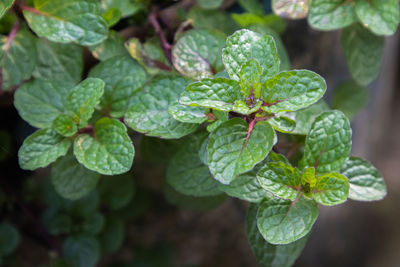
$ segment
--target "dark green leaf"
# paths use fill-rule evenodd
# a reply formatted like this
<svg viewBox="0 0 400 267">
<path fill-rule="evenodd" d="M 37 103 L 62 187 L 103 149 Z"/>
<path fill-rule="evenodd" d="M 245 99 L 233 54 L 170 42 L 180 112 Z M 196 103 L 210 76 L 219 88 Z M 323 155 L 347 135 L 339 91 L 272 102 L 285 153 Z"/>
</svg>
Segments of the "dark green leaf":
<svg viewBox="0 0 400 267">
<path fill-rule="evenodd" d="M 263 7 L 259 0 L 238 0 L 239 4 L 248 12 L 253 13 L 258 15 L 262 15 L 263 13 Z"/>
<path fill-rule="evenodd" d="M 10 254 L 17 248 L 19 241 L 19 234 L 16 228 L 10 224 L 5 222 L 3 222 L 0 226 L 0 257 L 5 256 Z"/>
<path fill-rule="evenodd" d="M 125 237 L 125 230 L 123 221 L 117 217 L 114 217 L 108 216 L 106 220 L 106 223 L 104 228 L 99 237 L 102 249 L 103 250 L 108 253 L 113 253 L 115 252 L 121 247 Z"/>
<path fill-rule="evenodd" d="M 126 174 L 110 177 L 103 177 L 99 186 L 99 189 L 101 198 L 105 203 L 109 209 L 113 210 L 117 210 L 125 207 L 129 204 L 133 197 L 135 192 L 135 186 L 134 181 L 131 174 L 128 173 Z"/>
<path fill-rule="evenodd" d="M 114 8 L 118 9 L 121 13 L 123 17 L 126 17 L 134 15 L 144 8 L 144 1 L 132 0 L 101 0 L 102 4 L 102 6 L 106 9 Z"/>
<path fill-rule="evenodd" d="M 309 10 L 308 21 L 311 26 L 317 29 L 324 30 L 333 30 L 343 28 L 358 20 L 357 19 L 354 2 L 346 0 L 332 0 L 328 1 L 324 0 L 312 0 Z"/>
<path fill-rule="evenodd" d="M 90 235 L 86 235 L 82 234 L 82 235 L 69 236 L 63 243 L 63 256 L 70 261 L 71 261 L 74 267 L 94 267 L 97 263 L 100 257 L 100 248 L 98 240 Z"/>
</svg>

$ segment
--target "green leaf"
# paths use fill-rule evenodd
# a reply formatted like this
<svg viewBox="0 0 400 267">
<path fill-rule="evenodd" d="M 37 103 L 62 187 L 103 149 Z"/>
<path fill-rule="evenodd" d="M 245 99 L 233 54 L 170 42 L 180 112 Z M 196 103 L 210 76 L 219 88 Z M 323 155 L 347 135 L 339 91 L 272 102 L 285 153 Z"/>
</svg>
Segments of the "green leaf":
<svg viewBox="0 0 400 267">
<path fill-rule="evenodd" d="M 9 8 L 13 5 L 14 1 L 15 0 L 5 0 L 0 3 L 0 18 L 6 13 Z"/>
<path fill-rule="evenodd" d="M 259 0 L 238 0 L 239 4 L 248 12 L 253 13 L 259 15 L 263 15 L 263 7 Z"/>
<path fill-rule="evenodd" d="M 4 222 L 0 225 L 0 257 L 8 255 L 12 253 L 17 248 L 19 241 L 19 234 L 16 228 L 12 225 L 8 223 Z"/>
<path fill-rule="evenodd" d="M 177 100 L 189 81 L 182 77 L 170 75 L 171 76 L 160 76 L 154 79 L 143 87 L 142 91 L 136 94 L 133 98 L 131 103 L 131 107 L 127 112 L 125 116 L 125 121 L 127 125 L 136 131 L 143 133 L 149 136 L 154 136 L 169 139 L 174 139 L 182 137 L 191 133 L 196 130 L 199 124 L 189 123 L 183 123 L 176 120 L 168 112 L 169 106 L 176 103 Z"/>
<path fill-rule="evenodd" d="M 257 33 L 244 29 L 235 32 L 235 33 L 227 38 L 225 47 L 222 52 L 222 58 L 226 69 L 231 79 L 238 81 L 241 80 L 239 76 L 242 65 L 246 63 L 249 60 L 255 58 L 263 69 L 263 77 L 265 78 L 275 76 L 279 71 L 279 67 L 280 63 L 274 39 L 271 36 L 267 35 L 262 36 Z"/>
<path fill-rule="evenodd" d="M 335 0 L 331 1 L 321 0 L 313 0 L 310 5 L 308 19 L 309 24 L 313 27 L 320 30 L 334 30 L 338 29 L 343 28 L 357 21 L 354 2 L 346 0 Z"/>
<path fill-rule="evenodd" d="M 313 197 L 315 201 L 323 205 L 330 206 L 340 204 L 346 201 L 348 196 L 349 188 L 349 183 L 347 178 L 342 175 L 338 173 L 329 173 L 317 177 L 317 182 L 314 190 L 313 191 Z"/>
<path fill-rule="evenodd" d="M 89 76 L 92 77 L 99 78 L 105 82 L 104 93 L 100 103 L 101 107 L 109 110 L 112 117 L 118 118 L 123 117 L 129 107 L 129 103 L 132 97 L 144 84 L 146 80 L 146 74 L 143 68 L 133 59 L 128 56 L 115 56 L 100 63 L 90 70 Z"/>
<path fill-rule="evenodd" d="M 318 101 L 324 94 L 326 90 L 326 84 L 324 79 L 314 72 L 306 70 L 294 70 L 292 71 L 284 71 L 272 78 L 266 81 L 263 85 L 261 95 L 263 100 L 265 101 L 263 109 L 270 113 L 275 113 L 291 111 L 295 111 L 306 107 Z"/>
<path fill-rule="evenodd" d="M 265 158 L 271 150 L 276 138 L 274 131 L 268 122 L 264 121 L 256 123 L 248 137 L 248 124 L 243 120 L 239 118 L 234 118 L 223 123 L 209 135 L 208 152 L 209 168 L 215 179 L 224 184 L 229 184 L 235 177 L 252 169 L 254 166 Z"/>
<path fill-rule="evenodd" d="M 195 106 L 199 106 L 209 108 L 213 108 L 222 111 L 231 111 L 234 105 L 235 101 L 240 99 L 240 90 L 239 83 L 235 81 L 224 78 L 217 78 L 209 79 L 207 78 L 200 81 L 189 84 L 179 99 L 179 103 L 186 105 Z"/>
<path fill-rule="evenodd" d="M 282 17 L 290 19 L 301 19 L 306 17 L 309 9 L 309 7 L 311 0 L 272 0 L 272 8 L 275 14 Z"/>
<path fill-rule="evenodd" d="M 180 140 L 170 140 L 162 139 L 154 137 L 150 137 L 143 135 L 140 138 L 140 144 L 139 146 L 140 150 L 140 154 L 143 159 L 148 162 L 159 164 L 167 164 L 172 156 L 176 151 L 178 149 Z"/>
<path fill-rule="evenodd" d="M 127 133 L 127 130 L 124 124 L 117 120 L 108 118 L 102 118 L 95 123 L 94 130 L 95 138 L 87 134 L 81 134 L 75 139 L 74 146 L 74 153 L 77 158 L 77 160 L 87 168 L 105 175 L 114 175 L 123 173 L 129 171 L 132 165 L 134 154 L 134 148 L 130 139 Z"/>
<path fill-rule="evenodd" d="M 102 14 L 103 19 L 107 22 L 108 27 L 112 27 L 113 26 L 121 19 L 121 15 L 122 15 L 120 10 L 115 8 L 112 8 L 108 9 L 104 12 Z"/>
<path fill-rule="evenodd" d="M 45 211 L 42 215 L 42 220 L 44 223 L 50 234 L 55 235 L 70 234 L 72 227 L 73 223 L 71 218 L 72 217 L 59 211 L 54 208 L 49 208 L 45 210 Z"/>
<path fill-rule="evenodd" d="M 86 0 L 69 0 L 67 4 L 64 0 L 39 0 L 34 2 L 34 10 L 29 9 L 23 11 L 25 17 L 32 30 L 40 37 L 45 37 L 54 42 L 66 43 L 73 42 L 86 46 L 94 45 L 100 43 L 107 37 L 108 27 L 107 23 L 101 16 L 99 3 L 95 1 Z"/>
<path fill-rule="evenodd" d="M 101 0 L 101 2 L 102 6 L 106 9 L 114 8 L 119 10 L 121 12 L 122 16 L 122 17 L 126 17 L 134 15 L 144 8 L 143 1 L 131 0 Z"/>
<path fill-rule="evenodd" d="M 247 98 L 251 96 L 257 98 L 259 98 L 261 93 L 261 79 L 262 73 L 263 71 L 261 66 L 259 65 L 257 60 L 253 59 L 242 65 L 240 72 L 240 82 L 241 92 L 242 98 Z"/>
<path fill-rule="evenodd" d="M 198 154 L 200 149 L 201 143 L 208 133 L 203 131 L 192 136 L 182 143 L 180 148 L 170 160 L 166 173 L 166 180 L 175 190 L 184 195 L 191 195 L 197 197 L 214 196 L 221 193 L 217 186 L 218 182 L 214 180 L 209 170 L 207 165 L 203 164 Z"/>
<path fill-rule="evenodd" d="M 174 66 L 179 72 L 188 77 L 199 80 L 199 79 L 212 77 L 215 73 L 222 70 L 223 66 L 221 63 L 221 51 L 224 45 L 226 36 L 222 33 L 215 30 L 196 29 L 194 30 L 190 30 L 179 37 L 172 49 L 172 59 Z"/>
<path fill-rule="evenodd" d="M 74 44 L 64 44 L 51 42 L 45 39 L 37 39 L 37 64 L 33 73 L 33 77 L 48 80 L 58 80 L 73 83 L 77 83 L 81 80 L 83 69 L 83 48 Z"/>
<path fill-rule="evenodd" d="M 301 198 L 297 202 L 291 202 L 290 200 L 274 199 L 266 199 L 260 203 L 257 215 L 257 225 L 260 232 L 266 241 L 272 244 L 289 244 L 303 237 L 309 233 L 318 216 L 318 206 L 314 201 Z"/>
<path fill-rule="evenodd" d="M 340 110 L 351 120 L 365 107 L 369 99 L 369 94 L 368 89 L 364 87 L 359 85 L 355 82 L 351 81 L 347 81 L 340 84 L 335 88 L 332 96 L 332 100 L 331 104 L 332 108 Z"/>
<path fill-rule="evenodd" d="M 349 198 L 360 201 L 368 201 L 381 200 L 386 196 L 387 192 L 386 185 L 382 176 L 376 168 L 369 162 L 360 158 L 356 157 L 350 157 L 345 163 L 342 167 L 341 173 L 348 178 L 350 185 L 349 194 Z"/>
<path fill-rule="evenodd" d="M 68 137 L 75 135 L 77 131 L 77 127 L 75 123 L 72 119 L 72 118 L 64 114 L 60 114 L 53 122 L 53 126 L 52 128 L 59 134 L 63 136 Z"/>
<path fill-rule="evenodd" d="M 384 38 L 374 34 L 360 24 L 356 24 L 344 29 L 342 33 L 342 45 L 347 65 L 352 76 L 360 85 L 367 85 L 377 78 L 379 73 L 383 54 L 384 42 Z"/>
<path fill-rule="evenodd" d="M 310 167 L 305 169 L 301 176 L 301 180 L 302 190 L 304 196 L 309 199 L 312 199 L 312 192 L 314 189 L 317 183 L 317 180 L 315 174 L 315 169 L 314 167 Z"/>
<path fill-rule="evenodd" d="M 284 19 L 280 17 L 273 14 L 265 15 L 266 16 L 261 15 L 257 15 L 253 13 L 244 13 L 240 14 L 232 14 L 233 19 L 242 26 L 252 30 L 251 28 L 253 27 L 262 29 L 263 28 L 267 30 L 253 30 L 262 34 L 270 34 L 269 31 L 273 31 L 277 35 L 279 36 L 278 33 L 283 33 L 285 30 L 287 25 Z M 277 37 L 271 33 L 276 42 Z"/>
<path fill-rule="evenodd" d="M 300 163 L 301 168 L 315 166 L 317 173 L 326 173 L 339 171 L 342 166 L 349 156 L 351 148 L 351 139 L 352 133 L 349 121 L 345 115 L 341 112 L 336 110 L 328 111 L 322 113 L 317 117 L 316 117 L 306 138 L 304 155 Z"/>
<path fill-rule="evenodd" d="M 91 51 L 93 56 L 101 61 L 104 61 L 113 57 L 117 56 L 121 56 L 128 55 L 128 53 L 124 46 L 124 39 L 115 31 L 110 29 L 107 39 L 97 45 L 89 46 L 89 50 Z"/>
<path fill-rule="evenodd" d="M 95 108 L 104 92 L 104 87 L 105 83 L 101 80 L 97 78 L 87 78 L 72 89 L 67 99 L 65 106 L 66 114 L 71 116 L 72 118 L 78 126 L 82 126 L 91 118 Z"/>
<path fill-rule="evenodd" d="M 223 0 L 198 0 L 197 2 L 202 8 L 207 9 L 215 9 L 219 7 L 223 2 Z"/>
<path fill-rule="evenodd" d="M 59 159 L 52 165 L 51 174 L 51 179 L 55 189 L 59 195 L 63 197 L 68 199 L 75 200 L 81 198 L 86 195 L 89 194 L 96 185 L 100 177 L 101 176 L 97 173 L 89 170 L 84 167 L 76 160 L 74 155 L 71 153 L 66 156 Z"/>
<path fill-rule="evenodd" d="M 99 237 L 99 238 L 101 245 L 102 250 L 103 250 L 108 253 L 113 253 L 119 250 L 123 243 L 125 236 L 125 230 L 123 221 L 117 217 L 113 216 L 115 217 L 108 216 L 106 222 L 105 226 Z"/>
<path fill-rule="evenodd" d="M 113 210 L 117 210 L 125 207 L 129 204 L 133 197 L 135 193 L 135 189 L 136 187 L 133 179 L 131 174 L 128 173 L 126 174 L 110 177 L 106 177 L 102 178 L 99 188 L 101 198 L 105 203 L 109 209 Z"/>
<path fill-rule="evenodd" d="M 224 12 L 220 10 L 207 10 L 196 7 L 190 9 L 190 11 L 187 18 L 192 20 L 192 25 L 196 28 L 201 28 L 215 30 L 219 30 L 227 34 L 231 34 L 240 27 L 236 23 L 227 12 Z"/>
<path fill-rule="evenodd" d="M 246 234 L 251 247 L 254 254 L 258 261 L 261 266 L 270 267 L 289 267 L 293 265 L 296 260 L 300 255 L 305 246 L 308 236 L 306 236 L 292 243 L 285 245 L 274 245 L 267 242 L 260 233 L 257 226 L 257 214 L 258 206 L 254 204 L 249 207 L 246 218 Z"/>
<path fill-rule="evenodd" d="M 356 13 L 362 24 L 373 32 L 378 35 L 391 35 L 395 33 L 397 29 L 399 22 L 399 4 L 397 0 L 371 0 L 367 1 L 363 0 L 355 0 Z"/>
<path fill-rule="evenodd" d="M 170 105 L 168 109 L 168 112 L 172 115 L 175 120 L 186 123 L 197 123 L 199 124 L 204 122 L 208 120 L 208 118 L 207 114 L 209 110 L 209 109 L 201 107 L 195 107 L 182 105 L 177 102 L 179 101 L 176 101 L 176 102 Z"/>
<path fill-rule="evenodd" d="M 72 263 L 74 267 L 94 267 L 97 263 L 100 257 L 100 247 L 99 243 L 97 239 L 89 235 L 83 234 L 77 235 L 67 237 L 63 244 L 63 256 Z"/>
<path fill-rule="evenodd" d="M 71 140 L 64 137 L 58 134 L 52 129 L 40 129 L 25 139 L 21 147 L 18 152 L 19 164 L 22 169 L 33 170 L 41 167 L 45 167 L 60 157 L 66 155 L 71 144 Z"/>
<path fill-rule="evenodd" d="M 80 226 L 81 229 L 80 230 L 84 233 L 86 233 L 94 236 L 95 235 L 99 234 L 99 232 L 103 229 L 104 225 L 105 218 L 104 217 L 101 213 L 97 212 L 91 214 L 90 215 L 85 217 L 83 222 Z"/>
<path fill-rule="evenodd" d="M 36 45 L 34 37 L 26 29 L 20 29 L 14 38 L 0 36 L 0 61 L 2 80 L 0 84 L 2 89 L 6 91 L 13 89 L 10 87 L 18 85 L 25 80 L 30 78 L 35 67 L 37 58 Z"/>
<path fill-rule="evenodd" d="M 296 127 L 296 122 L 293 120 L 287 117 L 283 116 L 277 116 L 279 117 L 274 117 L 268 120 L 268 121 L 275 130 L 285 133 L 289 133 L 293 131 Z"/>
<path fill-rule="evenodd" d="M 38 128 L 47 128 L 51 127 L 54 120 L 65 111 L 64 106 L 68 96 L 74 85 L 66 81 L 48 81 L 37 79 L 34 80 L 24 84 L 15 92 L 14 99 L 14 104 L 20 116 L 31 125 Z"/>
<path fill-rule="evenodd" d="M 281 162 L 270 162 L 260 169 L 260 170 L 257 174 L 257 178 L 262 188 L 270 192 L 279 198 L 288 199 L 293 201 L 299 196 L 301 189 L 300 173 L 298 169 L 293 167 L 289 164 Z"/>
</svg>

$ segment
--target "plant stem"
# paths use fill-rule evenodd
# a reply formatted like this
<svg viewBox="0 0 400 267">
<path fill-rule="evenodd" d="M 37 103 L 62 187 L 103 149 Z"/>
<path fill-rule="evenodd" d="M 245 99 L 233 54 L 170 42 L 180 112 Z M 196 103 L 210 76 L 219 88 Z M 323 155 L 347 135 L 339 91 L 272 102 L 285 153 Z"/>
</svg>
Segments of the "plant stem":
<svg viewBox="0 0 400 267">
<path fill-rule="evenodd" d="M 20 24 L 18 20 L 13 26 L 13 27 L 10 32 L 8 36 L 7 40 L 5 44 L 4 49 L 6 52 L 8 51 L 12 43 L 15 38 L 18 31 L 20 27 Z"/>
<path fill-rule="evenodd" d="M 162 30 L 158 21 L 155 14 L 153 13 L 152 12 L 149 16 L 148 21 L 150 22 L 159 38 L 161 43 L 162 48 L 167 59 L 172 66 L 172 59 L 171 50 L 172 46 L 167 41 L 163 31 Z"/>
</svg>

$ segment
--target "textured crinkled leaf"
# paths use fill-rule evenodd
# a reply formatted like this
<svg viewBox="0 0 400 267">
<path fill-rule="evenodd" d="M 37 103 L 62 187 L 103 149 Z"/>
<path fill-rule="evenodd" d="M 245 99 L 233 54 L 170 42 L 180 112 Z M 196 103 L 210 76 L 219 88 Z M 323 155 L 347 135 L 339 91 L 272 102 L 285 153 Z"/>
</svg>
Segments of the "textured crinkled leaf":
<svg viewBox="0 0 400 267">
<path fill-rule="evenodd" d="M 174 139 L 182 137 L 195 131 L 199 124 L 189 123 L 183 123 L 174 119 L 172 115 L 167 112 L 170 105 L 175 103 L 188 84 L 189 80 L 178 76 L 161 76 L 152 79 L 152 81 L 144 86 L 142 90 L 134 96 L 131 103 L 131 107 L 127 112 L 125 116 L 125 121 L 127 125 L 136 131 L 143 133 L 149 136 L 154 136 L 169 139 Z"/>
<path fill-rule="evenodd" d="M 257 213 L 257 225 L 260 232 L 266 241 L 273 244 L 289 244 L 303 237 L 309 233 L 318 216 L 318 206 L 314 201 L 301 198 L 295 202 L 276 198 L 272 199 L 266 199 L 260 203 Z"/>
<path fill-rule="evenodd" d="M 80 198 L 86 195 L 91 192 L 96 185 L 100 177 L 100 174 L 89 170 L 84 167 L 76 160 L 74 155 L 72 153 L 68 155 L 59 159 L 52 165 L 51 174 L 51 179 L 55 189 L 59 195 L 63 197 L 68 199 L 75 200 Z"/>
<path fill-rule="evenodd" d="M 360 158 L 356 157 L 350 157 L 345 163 L 342 167 L 341 173 L 348 178 L 350 185 L 349 194 L 349 198 L 360 201 L 368 201 L 381 200 L 386 196 L 387 192 L 386 185 L 382 176 L 376 168 L 369 162 Z"/>
<path fill-rule="evenodd" d="M 209 168 L 215 179 L 224 184 L 228 184 L 237 176 L 250 170 L 267 156 L 271 149 L 275 141 L 275 132 L 267 121 L 263 121 L 256 123 L 249 137 L 247 138 L 249 125 L 243 120 L 239 118 L 234 118 L 223 123 L 209 135 L 208 152 Z"/>
<path fill-rule="evenodd" d="M 261 100 L 256 100 L 255 103 L 248 105 L 245 101 L 241 100 L 236 100 L 233 107 L 232 106 L 232 111 L 240 114 L 247 115 L 254 113 L 260 109 L 263 103 Z"/>
<path fill-rule="evenodd" d="M 315 168 L 313 167 L 309 167 L 304 170 L 301 176 L 301 182 L 303 195 L 309 199 L 312 199 L 312 192 L 314 189 L 317 183 L 317 179 L 315 173 Z"/>
<path fill-rule="evenodd" d="M 0 36 L 0 62 L 2 79 L 0 84 L 3 91 L 11 90 L 11 87 L 19 84 L 25 80 L 30 78 L 35 67 L 37 59 L 36 45 L 35 40 L 31 33 L 24 29 L 20 29 L 13 39 L 9 41 L 8 37 L 4 37 Z"/>
<path fill-rule="evenodd" d="M 91 46 L 89 48 L 92 53 L 93 56 L 101 61 L 104 61 L 110 58 L 117 56 L 121 56 L 128 55 L 128 53 L 124 46 L 124 39 L 115 31 L 110 29 L 107 39 L 97 45 Z"/>
<path fill-rule="evenodd" d="M 42 0 L 38 1 L 34 1 L 36 11 L 30 10 L 24 10 L 24 15 L 30 27 L 38 36 L 47 38 L 52 41 L 63 43 L 75 42 L 86 46 L 98 44 L 107 38 L 108 27 L 107 23 L 100 14 L 100 7 L 98 1 L 86 0 L 71 0 L 67 1 L 59 0 Z"/>
<path fill-rule="evenodd" d="M 241 95 L 243 99 L 245 99 L 251 96 L 256 97 L 254 98 L 259 98 L 261 93 L 261 89 L 262 83 L 261 85 L 262 68 L 258 63 L 257 59 L 252 59 L 242 65 L 240 72 L 240 79 Z"/>
<path fill-rule="evenodd" d="M 114 8 L 118 9 L 121 13 L 123 17 L 131 16 L 135 14 L 139 11 L 144 8 L 144 6 L 143 1 L 131 0 L 101 0 L 101 4 L 103 8 L 107 9 Z"/>
<path fill-rule="evenodd" d="M 221 193 L 217 186 L 218 182 L 214 180 L 207 166 L 201 160 L 198 154 L 201 146 L 201 142 L 208 133 L 203 131 L 190 137 L 186 142 L 182 143 L 180 148 L 170 160 L 166 174 L 166 180 L 175 190 L 184 195 L 190 195 L 198 197 L 213 196 L 217 195 Z"/>
<path fill-rule="evenodd" d="M 227 12 L 224 12 L 220 10 L 206 10 L 198 7 L 190 8 L 190 11 L 187 18 L 192 20 L 192 24 L 195 28 L 216 29 L 221 31 L 227 34 L 231 34 L 240 27 L 236 23 Z"/>
<path fill-rule="evenodd" d="M 77 131 L 77 127 L 75 123 L 72 119 L 72 118 L 67 115 L 63 114 L 61 114 L 53 121 L 53 125 L 52 128 L 59 134 L 63 136 L 68 137 L 74 135 Z"/>
<path fill-rule="evenodd" d="M 17 248 L 19 241 L 19 234 L 16 228 L 12 225 L 8 223 L 4 222 L 0 225 L 0 257 L 2 257 L 10 254 Z"/>
<path fill-rule="evenodd" d="M 347 65 L 352 76 L 360 85 L 367 85 L 374 80 L 375 80 L 379 73 L 383 54 L 384 42 L 384 38 L 371 33 L 370 31 L 359 24 L 355 24 L 343 30 L 342 35 L 342 45 Z"/>
<path fill-rule="evenodd" d="M 108 253 L 113 253 L 119 250 L 120 246 L 121 247 L 125 237 L 125 229 L 123 220 L 117 217 L 113 216 L 114 217 L 108 216 L 107 217 L 105 226 L 103 230 L 100 234 L 99 238 L 102 250 L 103 250 Z"/>
<path fill-rule="evenodd" d="M 199 124 L 206 121 L 208 119 L 207 114 L 209 110 L 209 109 L 201 107 L 186 106 L 178 103 L 178 101 L 174 102 L 176 103 L 170 105 L 168 109 L 168 112 L 172 115 L 175 120 L 186 123 L 197 123 Z"/>
<path fill-rule="evenodd" d="M 83 50 L 80 46 L 73 44 L 54 43 L 45 39 L 39 39 L 37 42 L 37 64 L 33 73 L 33 77 L 50 80 L 58 80 L 73 83 L 78 83 L 81 79 L 83 68 Z"/>
<path fill-rule="evenodd" d="M 268 121 L 272 126 L 272 127 L 278 131 L 285 133 L 288 133 L 293 131 L 296 127 L 296 122 L 293 120 L 287 117 L 283 116 L 278 116 L 280 117 L 274 117 L 268 120 Z"/>
<path fill-rule="evenodd" d="M 64 241 L 63 246 L 63 257 L 72 262 L 74 267 L 94 267 L 97 263 L 100 257 L 100 246 L 98 240 L 94 237 L 84 234 L 76 235 L 67 237 Z"/>
<path fill-rule="evenodd" d="M 123 117 L 129 106 L 132 97 L 144 84 L 146 80 L 146 74 L 143 68 L 133 59 L 126 55 L 127 56 L 115 56 L 100 63 L 90 70 L 89 76 L 99 78 L 105 82 L 104 93 L 100 103 L 101 107 L 109 109 L 112 117 L 118 118 Z"/>
<path fill-rule="evenodd" d="M 13 5 L 14 1 L 15 0 L 4 0 L 0 2 L 0 18 L 6 13 L 9 8 Z"/>
<path fill-rule="evenodd" d="M 321 100 L 316 103 L 306 108 L 299 110 L 298 111 L 285 114 L 287 116 L 296 122 L 296 126 L 294 130 L 290 133 L 295 134 L 305 135 L 308 133 L 315 118 L 322 112 L 330 109 L 328 105 L 322 100 Z"/>
<path fill-rule="evenodd" d="M 349 183 L 348 179 L 344 176 L 338 173 L 329 173 L 317 177 L 317 182 L 314 190 L 313 191 L 313 197 L 315 201 L 323 205 L 330 206 L 340 204 L 346 201 L 348 196 L 349 190 Z"/>
<path fill-rule="evenodd" d="M 15 92 L 14 99 L 14 104 L 20 116 L 31 125 L 38 128 L 44 128 L 51 127 L 54 119 L 65 111 L 64 107 L 66 100 L 74 85 L 66 81 L 48 81 L 37 79 L 33 80 L 33 81 L 26 83 Z"/>
<path fill-rule="evenodd" d="M 221 52 L 225 42 L 225 34 L 215 30 L 195 29 L 184 33 L 176 42 L 172 49 L 172 60 L 175 68 L 184 75 L 195 79 L 210 78 L 217 72 L 222 70 L 223 66 L 221 63 Z"/>
<path fill-rule="evenodd" d="M 397 29 L 399 22 L 399 4 L 397 0 L 355 0 L 356 13 L 362 24 L 373 32 L 378 35 L 391 35 L 395 33 Z"/>
<path fill-rule="evenodd" d="M 290 164 L 286 164 L 281 162 L 270 162 L 260 169 L 257 174 L 257 178 L 262 188 L 270 192 L 276 196 L 283 199 L 295 200 L 300 193 L 301 189 L 300 173 L 297 168 L 293 168 Z"/>
<path fill-rule="evenodd" d="M 266 267 L 288 267 L 292 266 L 298 257 L 300 256 L 301 252 L 305 246 L 308 236 L 306 236 L 292 243 L 285 245 L 274 245 L 267 242 L 263 237 L 259 231 L 257 225 L 257 215 L 258 205 L 254 204 L 249 207 L 246 218 L 246 234 L 252 250 L 260 265 Z"/>
<path fill-rule="evenodd" d="M 75 139 L 74 146 L 74 153 L 77 158 L 77 160 L 87 168 L 105 175 L 114 175 L 123 173 L 130 170 L 134 156 L 134 148 L 130 139 L 127 133 L 127 130 L 124 124 L 117 120 L 108 118 L 102 118 L 96 122 L 94 129 L 95 138 L 87 134 L 80 135 Z"/>
<path fill-rule="evenodd" d="M 368 89 L 364 87 L 359 85 L 353 81 L 348 81 L 342 83 L 335 88 L 332 96 L 332 100 L 331 105 L 333 109 L 337 109 L 342 111 L 350 120 L 365 107 L 367 103 L 369 98 L 369 94 Z"/>
<path fill-rule="evenodd" d="M 71 140 L 63 137 L 51 129 L 40 129 L 25 139 L 23 143 L 18 152 L 19 164 L 22 169 L 33 170 L 41 167 L 45 167 L 56 160 L 58 158 L 65 155 L 68 151 L 71 144 Z"/>
<path fill-rule="evenodd" d="M 300 167 L 315 166 L 317 173 L 326 173 L 339 171 L 342 166 L 349 156 L 351 148 L 351 139 L 352 133 L 348 119 L 342 112 L 335 110 L 331 111 L 322 112 L 318 117 L 316 117 L 306 138 L 304 155 L 300 163 Z"/>
<path fill-rule="evenodd" d="M 309 9 L 309 7 L 311 0 L 273 0 L 272 3 L 272 8 L 275 14 L 276 14 L 282 17 L 290 19 L 301 19 L 306 17 Z"/>
<path fill-rule="evenodd" d="M 268 112 L 275 113 L 291 111 L 295 111 L 306 107 L 318 101 L 324 94 L 326 90 L 326 84 L 324 79 L 314 72 L 306 70 L 295 70 L 291 71 L 284 71 L 272 78 L 268 80 L 263 84 L 261 96 L 265 103 L 263 109 Z"/>
<path fill-rule="evenodd" d="M 99 190 L 102 201 L 104 201 L 108 208 L 112 210 L 117 210 L 125 207 L 129 204 L 133 197 L 135 192 L 135 184 L 132 175 L 129 173 L 110 177 L 104 177 L 99 185 Z"/>
<path fill-rule="evenodd" d="M 255 58 L 263 69 L 263 78 L 271 77 L 278 73 L 280 63 L 274 39 L 268 35 L 263 36 L 255 32 L 244 29 L 235 32 L 235 33 L 227 38 L 225 47 L 222 52 L 222 58 L 226 69 L 231 79 L 238 81 L 241 80 L 239 76 L 242 65 L 246 63 L 249 60 Z"/>
<path fill-rule="evenodd" d="M 317 29 L 322 30 L 333 30 L 343 28 L 357 21 L 354 2 L 346 0 L 312 0 L 309 8 L 308 21 L 311 26 Z"/>
<path fill-rule="evenodd" d="M 189 84 L 186 89 L 182 94 L 179 100 L 179 103 L 186 105 L 206 107 L 215 109 L 223 111 L 231 111 L 235 101 L 236 100 L 240 99 L 240 87 L 238 82 L 224 78 L 214 78 L 212 79 L 203 79 L 200 81 Z"/>
<path fill-rule="evenodd" d="M 104 87 L 105 83 L 101 79 L 95 78 L 87 78 L 72 89 L 67 99 L 65 104 L 65 108 L 66 114 L 70 115 L 75 122 L 80 126 L 88 121 L 91 117 L 104 91 Z"/>
</svg>

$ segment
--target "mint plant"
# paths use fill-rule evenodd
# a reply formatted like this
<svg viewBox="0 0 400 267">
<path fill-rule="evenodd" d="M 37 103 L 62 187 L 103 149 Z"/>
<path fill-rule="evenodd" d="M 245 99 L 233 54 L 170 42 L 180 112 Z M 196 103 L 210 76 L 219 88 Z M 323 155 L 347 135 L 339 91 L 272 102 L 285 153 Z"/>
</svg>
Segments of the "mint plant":
<svg viewBox="0 0 400 267">
<path fill-rule="evenodd" d="M 361 201 L 382 200 L 386 194 L 386 185 L 380 172 L 366 160 L 350 155 L 352 140 L 350 121 L 367 101 L 366 87 L 378 76 L 385 35 L 394 34 L 399 22 L 399 1 L 302 1 L 301 5 L 294 1 L 272 1 L 275 13 L 291 18 L 304 17 L 308 13 L 308 22 L 314 28 L 322 30 L 343 29 L 342 40 L 345 58 L 354 81 L 343 82 L 334 92 L 330 107 L 323 99 L 327 86 L 323 77 L 311 70 L 291 70 L 289 58 L 279 34 L 285 30 L 285 21 L 276 15 L 264 15 L 259 1 L 238 1 L 246 13 L 229 15 L 223 12 L 223 1 L 199 1 L 172 31 L 173 27 L 168 28 L 168 38 L 160 25 L 159 13 L 151 11 L 145 1 L 36 0 L 32 1 L 4 1 L 0 5 L 0 16 L 15 21 L 1 38 L 1 91 L 14 93 L 13 104 L 21 118 L 36 130 L 24 140 L 18 152 L 19 166 L 26 171 L 50 167 L 49 178 L 27 192 L 41 192 L 38 198 L 45 207 L 40 219 L 47 230 L 49 243 L 55 253 L 54 266 L 96 266 L 103 253 L 114 253 L 122 246 L 125 236 L 125 221 L 142 213 L 139 208 L 145 190 L 136 184 L 134 159 L 148 158 L 166 164 L 165 181 L 161 182 L 165 199 L 176 206 L 201 210 L 211 209 L 223 203 L 227 196 L 249 203 L 246 221 L 246 234 L 255 256 L 262 266 L 291 266 L 301 253 L 318 217 L 319 205 L 330 206 L 339 205 L 350 199 Z M 18 245 L 18 233 L 10 223 L 2 223 L 0 227 L 0 258 L 11 254 Z M 154 27 L 154 36 L 140 32 L 126 40 L 118 31 L 142 12 L 148 15 L 143 27 Z M 53 245 L 52 236 L 62 240 L 62 246 Z M 213 14 L 209 21 L 203 18 L 207 11 Z M 8 246 L 3 245 L 3 240 L 11 240 Z"/>
</svg>

